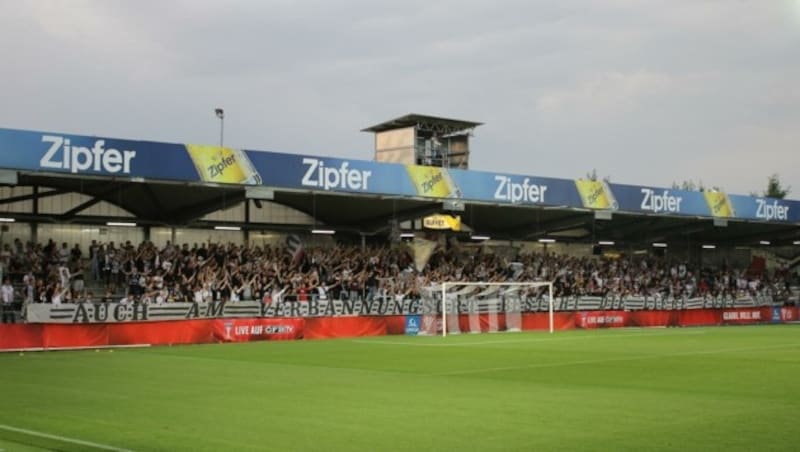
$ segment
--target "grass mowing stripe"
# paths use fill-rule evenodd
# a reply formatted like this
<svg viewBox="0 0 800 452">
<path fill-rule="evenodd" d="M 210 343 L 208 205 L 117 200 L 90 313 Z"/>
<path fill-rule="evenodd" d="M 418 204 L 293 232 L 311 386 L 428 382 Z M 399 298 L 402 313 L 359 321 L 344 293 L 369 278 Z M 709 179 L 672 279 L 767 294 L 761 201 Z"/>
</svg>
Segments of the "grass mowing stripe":
<svg viewBox="0 0 800 452">
<path fill-rule="evenodd" d="M 251 359 L 235 359 L 204 356 L 193 356 L 179 355 L 167 353 L 156 353 L 159 356 L 171 359 L 182 360 L 207 361 L 221 363 L 227 362 L 267 367 L 281 368 L 304 369 L 315 370 L 324 369 L 349 372 L 364 374 L 380 374 L 400 376 L 407 376 L 415 373 L 412 371 L 402 371 L 382 369 L 376 369 L 342 366 L 326 365 L 311 363 L 298 363 L 271 361 L 260 361 L 256 362 Z"/>
<path fill-rule="evenodd" d="M 430 376 L 452 376 L 495 372 L 511 370 L 519 370 L 541 368 L 550 368 L 589 364 L 601 364 L 613 362 L 621 362 L 686 356 L 709 355 L 713 355 L 727 353 L 735 353 L 753 351 L 758 351 L 796 347 L 800 347 L 800 344 L 778 344 L 773 346 L 751 347 L 683 352 L 660 354 L 641 355 L 625 357 L 589 360 L 566 361 L 554 363 L 530 364 L 532 365 L 488 368 L 476 369 L 470 369 L 447 372 L 427 374 Z"/>
<path fill-rule="evenodd" d="M 104 450 L 118 452 L 134 452 L 131 450 L 78 439 L 61 436 L 12 426 L 0 424 L 0 430 L 46 439 L 80 446 L 84 446 L 99 450 Z"/>
</svg>

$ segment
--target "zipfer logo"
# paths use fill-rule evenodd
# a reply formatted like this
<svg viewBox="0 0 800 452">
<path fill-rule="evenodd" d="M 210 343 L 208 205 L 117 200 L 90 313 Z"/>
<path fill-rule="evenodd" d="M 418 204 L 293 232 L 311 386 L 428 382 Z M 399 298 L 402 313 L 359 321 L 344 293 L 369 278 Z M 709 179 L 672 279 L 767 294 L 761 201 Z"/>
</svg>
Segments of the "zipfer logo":
<svg viewBox="0 0 800 452">
<path fill-rule="evenodd" d="M 787 221 L 790 207 L 781 205 L 777 200 L 772 200 L 771 204 L 767 199 L 756 199 L 757 206 L 756 217 L 760 219 L 771 220 L 780 220 Z"/>
<path fill-rule="evenodd" d="M 105 149 L 105 140 L 100 139 L 95 141 L 92 148 L 71 145 L 70 139 L 53 135 L 42 135 L 42 142 L 51 144 L 40 162 L 40 167 L 44 168 L 68 170 L 72 173 L 88 171 L 129 174 L 132 160 L 136 157 L 136 150 L 119 150 L 112 148 Z"/>
</svg>

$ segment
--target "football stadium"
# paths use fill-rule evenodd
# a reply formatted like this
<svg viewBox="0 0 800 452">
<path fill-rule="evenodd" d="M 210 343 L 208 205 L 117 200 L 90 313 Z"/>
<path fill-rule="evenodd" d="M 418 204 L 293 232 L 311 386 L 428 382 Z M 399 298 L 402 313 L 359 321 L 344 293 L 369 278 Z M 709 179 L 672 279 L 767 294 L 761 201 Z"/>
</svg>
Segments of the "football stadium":
<svg viewBox="0 0 800 452">
<path fill-rule="evenodd" d="M 361 160 L 239 149 L 216 145 L 170 143 L 0 128 L 0 234 L 3 323 L 0 327 L 0 450 L 488 450 L 795 450 L 799 397 L 793 391 L 800 368 L 798 313 L 800 246 L 800 201 L 526 174 L 489 173 L 470 167 L 470 136 L 482 123 L 410 113 L 362 130 L 374 135 L 374 156 Z"/>
</svg>

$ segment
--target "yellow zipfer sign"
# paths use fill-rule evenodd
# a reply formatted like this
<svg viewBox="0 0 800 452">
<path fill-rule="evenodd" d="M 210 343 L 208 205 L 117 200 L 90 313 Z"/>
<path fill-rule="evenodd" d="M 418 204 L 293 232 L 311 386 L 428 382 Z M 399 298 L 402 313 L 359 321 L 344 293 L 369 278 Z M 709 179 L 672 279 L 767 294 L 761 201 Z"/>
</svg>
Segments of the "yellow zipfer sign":
<svg viewBox="0 0 800 452">
<path fill-rule="evenodd" d="M 456 186 L 449 173 L 445 168 L 415 165 L 406 165 L 407 172 L 415 188 L 417 195 L 426 197 L 443 198 L 461 198 L 461 190 Z"/>
<path fill-rule="evenodd" d="M 711 214 L 713 217 L 728 218 L 735 217 L 735 212 L 729 198 L 726 193 L 717 191 L 705 191 L 703 193 Z"/>
<path fill-rule="evenodd" d="M 618 206 L 617 202 L 606 181 L 600 181 L 585 179 L 576 179 L 575 183 L 584 207 L 592 209 L 607 209 L 616 210 Z"/>
<path fill-rule="evenodd" d="M 260 185 L 262 181 L 261 177 L 255 169 L 244 151 L 221 146 L 207 145 L 187 144 L 186 147 L 202 181 L 207 182 L 231 184 Z"/>
<path fill-rule="evenodd" d="M 437 214 L 424 217 L 423 222 L 423 226 L 429 229 L 446 230 L 461 231 L 461 217 L 448 215 Z"/>
</svg>

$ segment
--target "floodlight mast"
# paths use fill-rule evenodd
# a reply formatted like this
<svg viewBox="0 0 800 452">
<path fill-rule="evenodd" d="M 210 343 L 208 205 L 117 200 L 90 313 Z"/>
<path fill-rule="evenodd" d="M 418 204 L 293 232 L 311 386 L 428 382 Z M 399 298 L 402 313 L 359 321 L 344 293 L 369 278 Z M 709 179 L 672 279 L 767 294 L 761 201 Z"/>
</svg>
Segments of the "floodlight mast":
<svg viewBox="0 0 800 452">
<path fill-rule="evenodd" d="M 216 117 L 220 119 L 220 146 L 221 148 L 224 144 L 224 109 L 222 108 L 215 108 L 215 113 Z"/>
</svg>

